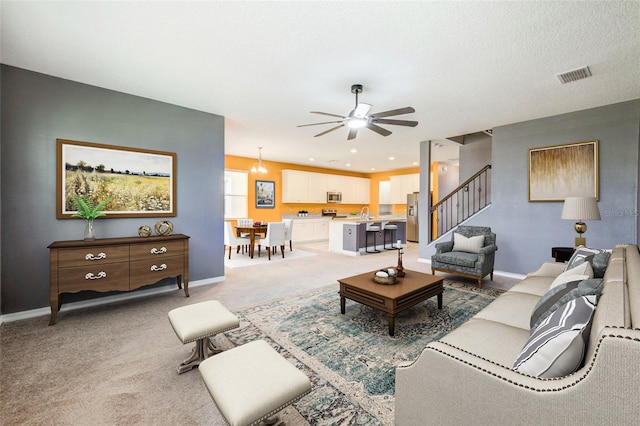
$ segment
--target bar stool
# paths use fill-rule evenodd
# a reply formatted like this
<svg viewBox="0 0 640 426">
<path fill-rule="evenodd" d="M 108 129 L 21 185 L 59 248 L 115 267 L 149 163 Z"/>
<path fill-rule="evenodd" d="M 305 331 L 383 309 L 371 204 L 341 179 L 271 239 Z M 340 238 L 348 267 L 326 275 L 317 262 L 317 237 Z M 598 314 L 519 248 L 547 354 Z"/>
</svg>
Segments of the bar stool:
<svg viewBox="0 0 640 426">
<path fill-rule="evenodd" d="M 379 253 L 380 251 L 376 249 L 377 244 L 376 243 L 376 234 L 380 232 L 381 228 L 381 226 L 368 222 L 366 225 L 366 247 L 365 252 L 370 253 Z M 373 251 L 369 251 L 369 235 L 373 233 L 373 239 L 374 247 Z"/>
<path fill-rule="evenodd" d="M 382 223 L 383 237 L 383 248 L 387 250 L 394 250 L 398 247 L 394 246 L 394 242 L 396 237 L 396 232 L 398 228 L 397 224 L 392 224 Z M 391 247 L 387 247 L 386 244 L 387 238 L 387 234 L 391 234 Z"/>
</svg>

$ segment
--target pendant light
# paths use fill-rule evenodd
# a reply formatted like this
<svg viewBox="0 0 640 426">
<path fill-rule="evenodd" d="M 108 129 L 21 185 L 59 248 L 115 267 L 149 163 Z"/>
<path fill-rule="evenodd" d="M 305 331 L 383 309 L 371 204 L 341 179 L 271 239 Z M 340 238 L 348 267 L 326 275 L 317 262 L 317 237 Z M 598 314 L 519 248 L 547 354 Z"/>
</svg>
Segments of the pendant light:
<svg viewBox="0 0 640 426">
<path fill-rule="evenodd" d="M 267 173 L 267 169 L 266 168 L 263 164 L 261 154 L 262 147 L 258 147 L 259 152 L 258 159 L 258 164 L 254 163 L 251 169 L 249 170 L 253 173 L 259 172 L 262 173 Z"/>
</svg>

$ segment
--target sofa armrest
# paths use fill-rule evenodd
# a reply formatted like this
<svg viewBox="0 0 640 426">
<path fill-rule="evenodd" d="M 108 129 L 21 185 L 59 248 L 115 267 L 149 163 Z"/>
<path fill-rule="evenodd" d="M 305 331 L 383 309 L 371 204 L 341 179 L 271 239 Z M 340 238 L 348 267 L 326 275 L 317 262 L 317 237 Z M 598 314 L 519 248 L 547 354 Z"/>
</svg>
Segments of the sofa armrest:
<svg viewBox="0 0 640 426">
<path fill-rule="evenodd" d="M 436 243 L 435 247 L 436 249 L 436 254 L 439 254 L 452 251 L 453 249 L 453 245 L 454 245 L 453 241 L 446 241 L 444 242 Z"/>
<path fill-rule="evenodd" d="M 563 272 L 566 265 L 565 263 L 557 262 L 544 262 L 536 271 L 528 273 L 527 276 L 539 276 L 550 277 L 555 278 Z"/>
<path fill-rule="evenodd" d="M 604 336 L 599 342 L 599 350 L 582 369 L 573 374 L 559 378 L 543 379 L 522 374 L 456 347 L 438 341 L 428 344 L 419 357 L 411 364 L 404 363 L 396 369 L 395 426 L 420 426 L 425 424 L 424 419 L 428 418 L 430 424 L 511 424 L 528 425 L 555 424 L 560 417 L 572 424 L 635 424 L 640 415 L 640 404 L 629 403 L 640 399 L 640 373 L 636 370 L 622 367 L 632 365 L 640 352 L 639 330 L 616 329 L 615 333 Z M 567 407 L 578 408 L 568 413 Z"/>
</svg>

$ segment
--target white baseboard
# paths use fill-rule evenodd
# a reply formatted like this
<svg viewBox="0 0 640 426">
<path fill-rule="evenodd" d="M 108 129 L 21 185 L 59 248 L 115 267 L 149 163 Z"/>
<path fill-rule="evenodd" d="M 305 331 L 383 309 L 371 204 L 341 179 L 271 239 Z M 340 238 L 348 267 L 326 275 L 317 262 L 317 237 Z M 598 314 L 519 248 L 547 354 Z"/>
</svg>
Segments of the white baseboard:
<svg viewBox="0 0 640 426">
<path fill-rule="evenodd" d="M 155 288 L 123 293 L 120 294 L 64 304 L 59 311 L 64 312 L 71 311 L 88 307 L 103 305 L 116 302 L 144 297 L 152 295 L 164 293 L 176 290 L 175 284 Z M 0 315 L 0 324 L 52 314 L 49 306 L 41 308 L 2 315 Z M 224 277 L 222 276 L 193 281 L 189 282 L 189 288 L 197 287 L 211 284 L 223 281 Z"/>
</svg>

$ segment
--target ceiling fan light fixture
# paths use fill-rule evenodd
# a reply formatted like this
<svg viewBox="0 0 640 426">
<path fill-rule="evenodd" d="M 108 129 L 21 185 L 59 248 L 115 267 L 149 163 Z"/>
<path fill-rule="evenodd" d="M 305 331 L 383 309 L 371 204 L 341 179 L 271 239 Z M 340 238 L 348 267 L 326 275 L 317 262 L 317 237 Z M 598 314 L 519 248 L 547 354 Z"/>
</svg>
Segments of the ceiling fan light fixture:
<svg viewBox="0 0 640 426">
<path fill-rule="evenodd" d="M 359 129 L 365 127 L 367 124 L 367 119 L 358 117 L 354 117 L 347 122 L 347 127 L 351 128 L 352 129 Z"/>
<path fill-rule="evenodd" d="M 372 105 L 364 103 L 359 103 L 353 112 L 352 116 L 354 117 L 361 118 L 365 118 L 366 115 L 369 111 L 371 109 Z"/>
<path fill-rule="evenodd" d="M 343 127 L 349 128 L 349 132 L 347 136 L 347 140 L 351 140 L 356 138 L 358 134 L 358 129 L 366 128 L 382 136 L 388 136 L 393 133 L 379 125 L 393 125 L 413 127 L 418 125 L 417 121 L 390 119 L 385 117 L 415 113 L 414 107 L 406 107 L 369 114 L 372 105 L 358 102 L 358 95 L 362 93 L 363 87 L 361 84 L 355 84 L 351 86 L 351 91 L 355 96 L 355 108 L 346 116 L 318 111 L 311 111 L 311 113 L 334 117 L 341 119 L 340 121 L 332 121 L 299 125 L 296 127 L 302 127 L 329 124 L 338 124 L 333 127 L 314 135 L 314 137 L 322 136 L 334 131 Z"/>
</svg>

